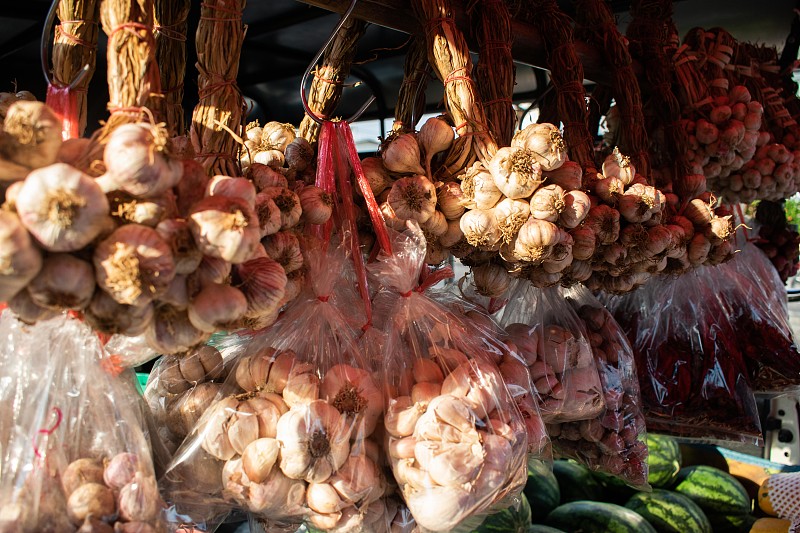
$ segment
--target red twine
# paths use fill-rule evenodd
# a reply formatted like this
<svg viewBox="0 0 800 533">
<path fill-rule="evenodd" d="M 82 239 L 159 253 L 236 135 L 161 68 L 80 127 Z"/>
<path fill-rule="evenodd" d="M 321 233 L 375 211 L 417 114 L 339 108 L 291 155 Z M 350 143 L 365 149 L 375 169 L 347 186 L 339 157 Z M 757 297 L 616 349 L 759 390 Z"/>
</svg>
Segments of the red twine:
<svg viewBox="0 0 800 533">
<path fill-rule="evenodd" d="M 56 416 L 55 422 L 48 428 L 43 428 L 38 430 L 36 435 L 33 436 L 32 443 L 33 447 L 36 457 L 41 459 L 43 457 L 39 450 L 38 445 L 38 435 L 45 435 L 49 436 L 59 427 L 63 419 L 63 415 L 61 410 L 57 407 L 53 407 L 51 410 Z"/>
<path fill-rule="evenodd" d="M 185 34 L 181 32 L 174 29 L 184 23 L 180 22 L 175 24 L 166 26 L 154 25 L 153 31 L 160 34 L 169 39 L 174 40 L 180 42 L 186 42 L 187 38 Z"/>
<path fill-rule="evenodd" d="M 82 46 L 87 48 L 94 49 L 95 47 L 94 43 L 89 42 L 84 40 L 73 34 L 64 29 L 64 24 L 72 21 L 65 21 L 58 25 L 55 29 L 57 33 L 58 33 L 69 41 L 79 46 Z"/>
<path fill-rule="evenodd" d="M 424 267 L 420 273 L 419 284 L 418 286 L 411 290 L 401 294 L 402 297 L 410 297 L 413 292 L 422 293 L 445 279 L 449 279 L 454 277 L 454 273 L 451 267 L 449 266 L 437 270 Z"/>
<path fill-rule="evenodd" d="M 126 22 L 113 29 L 109 34 L 109 40 L 117 33 L 120 31 L 126 30 L 133 34 L 141 39 L 148 40 L 152 42 L 154 38 L 152 33 L 153 29 L 151 26 L 136 22 Z M 135 30 L 147 32 L 143 35 L 137 34 Z"/>
</svg>

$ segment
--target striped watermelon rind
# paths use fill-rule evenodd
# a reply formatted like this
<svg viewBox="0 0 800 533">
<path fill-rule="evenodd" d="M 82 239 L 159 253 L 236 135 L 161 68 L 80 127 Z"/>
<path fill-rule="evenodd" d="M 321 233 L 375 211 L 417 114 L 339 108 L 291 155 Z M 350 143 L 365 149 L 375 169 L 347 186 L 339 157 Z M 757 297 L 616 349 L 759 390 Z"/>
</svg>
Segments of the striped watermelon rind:
<svg viewBox="0 0 800 533">
<path fill-rule="evenodd" d="M 701 508 L 688 497 L 678 493 L 662 489 L 655 489 L 650 493 L 636 493 L 624 506 L 643 516 L 655 529 L 659 533 L 712 533 L 711 523 Z"/>
<path fill-rule="evenodd" d="M 751 499 L 743 485 L 735 478 L 729 474 L 713 467 L 702 465 L 696 465 L 681 469 L 672 490 L 687 496 L 703 509 L 711 520 L 710 514 L 721 515 L 748 515 L 751 510 Z"/>
<path fill-rule="evenodd" d="M 523 492 L 528 499 L 530 505 L 533 522 L 540 522 L 554 509 L 559 505 L 561 496 L 558 481 L 555 476 L 550 465 L 534 459 L 529 459 L 528 464 L 528 478 Z"/>
<path fill-rule="evenodd" d="M 553 473 L 558 482 L 560 493 L 560 503 L 562 504 L 579 500 L 594 501 L 601 500 L 603 491 L 601 486 L 591 471 L 587 468 L 575 462 L 564 460 L 556 460 L 553 464 Z"/>
<path fill-rule="evenodd" d="M 533 524 L 528 528 L 527 533 L 567 533 L 562 530 L 558 529 L 548 526 L 540 524 Z"/>
<path fill-rule="evenodd" d="M 562 505 L 551 512 L 545 521 L 547 525 L 569 532 L 581 531 L 586 532 L 623 533 L 658 533 L 640 514 L 621 506 L 604 502 L 584 501 L 574 501 Z"/>
<path fill-rule="evenodd" d="M 527 533 L 529 525 L 531 524 L 531 509 L 527 499 L 524 495 L 520 495 L 516 504 L 502 511 L 493 514 L 487 517 L 476 530 L 476 533 L 504 532 L 511 533 Z"/>
<path fill-rule="evenodd" d="M 666 488 L 670 486 L 676 478 L 681 468 L 682 458 L 678 441 L 671 437 L 665 435 L 653 434 L 646 434 L 646 441 L 648 449 L 648 483 L 655 488 Z"/>
</svg>

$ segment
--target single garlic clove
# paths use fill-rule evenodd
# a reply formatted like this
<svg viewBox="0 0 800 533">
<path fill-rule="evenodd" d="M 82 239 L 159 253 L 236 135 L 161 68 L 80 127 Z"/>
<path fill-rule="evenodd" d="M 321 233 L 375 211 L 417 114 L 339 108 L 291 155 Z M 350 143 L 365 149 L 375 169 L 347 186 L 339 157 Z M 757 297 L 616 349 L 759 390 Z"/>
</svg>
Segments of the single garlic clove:
<svg viewBox="0 0 800 533">
<path fill-rule="evenodd" d="M 319 398 L 319 379 L 317 375 L 311 372 L 304 372 L 290 375 L 283 390 L 283 398 L 287 405 L 291 407 L 300 404 L 309 404 Z"/>
<path fill-rule="evenodd" d="M 425 411 L 424 407 L 414 404 L 411 398 L 406 396 L 396 398 L 387 410 L 384 422 L 385 428 L 390 435 L 400 438 L 410 436 L 414 431 L 414 427 L 419 419 Z"/>
<path fill-rule="evenodd" d="M 409 459 L 414 458 L 415 454 L 416 439 L 412 437 L 406 437 L 401 439 L 391 438 L 389 440 L 389 452 L 391 457 L 395 459 Z"/>
<path fill-rule="evenodd" d="M 419 382 L 412 388 L 411 395 L 412 401 L 416 404 L 427 404 L 441 394 L 441 384 L 435 383 Z"/>
<path fill-rule="evenodd" d="M 445 487 L 434 485 L 430 485 L 421 490 L 406 493 L 406 502 L 418 526 L 433 531 L 451 531 L 474 511 L 474 505 L 471 505 L 472 497 L 468 491 L 460 487 L 451 486 Z"/>
<path fill-rule="evenodd" d="M 413 371 L 414 381 L 418 383 L 422 382 L 441 383 L 444 379 L 442 371 L 438 364 L 430 359 L 417 358 L 413 364 Z"/>
<path fill-rule="evenodd" d="M 327 514 L 335 513 L 341 510 L 346 505 L 339 496 L 335 489 L 329 483 L 310 483 L 307 490 L 306 495 L 307 502 L 310 509 L 318 513 Z"/>
<path fill-rule="evenodd" d="M 261 438 L 252 442 L 247 446 L 242 454 L 242 468 L 244 472 L 251 481 L 255 483 L 262 483 L 268 478 L 278 458 L 280 449 L 278 441 L 273 438 Z"/>
</svg>

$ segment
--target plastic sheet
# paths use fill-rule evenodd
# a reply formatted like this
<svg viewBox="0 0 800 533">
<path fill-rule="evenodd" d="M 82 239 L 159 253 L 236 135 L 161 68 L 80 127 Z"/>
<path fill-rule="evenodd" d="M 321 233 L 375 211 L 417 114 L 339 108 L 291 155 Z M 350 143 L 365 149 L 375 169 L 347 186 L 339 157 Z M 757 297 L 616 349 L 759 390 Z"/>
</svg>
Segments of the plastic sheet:
<svg viewBox="0 0 800 533">
<path fill-rule="evenodd" d="M 469 531 L 481 522 L 483 514 L 502 506 L 523 488 L 526 478 L 527 435 L 521 415 L 478 331 L 472 329 L 444 306 L 427 297 L 423 291 L 441 276 L 424 270 L 425 239 L 417 225 L 412 222 L 403 234 L 392 233 L 393 256 L 379 256 L 377 262 L 367 265 L 372 277 L 385 288 L 373 300 L 376 326 L 389 334 L 384 361 L 384 386 L 387 399 L 384 424 L 389 462 L 404 499 L 421 531 Z"/>
</svg>

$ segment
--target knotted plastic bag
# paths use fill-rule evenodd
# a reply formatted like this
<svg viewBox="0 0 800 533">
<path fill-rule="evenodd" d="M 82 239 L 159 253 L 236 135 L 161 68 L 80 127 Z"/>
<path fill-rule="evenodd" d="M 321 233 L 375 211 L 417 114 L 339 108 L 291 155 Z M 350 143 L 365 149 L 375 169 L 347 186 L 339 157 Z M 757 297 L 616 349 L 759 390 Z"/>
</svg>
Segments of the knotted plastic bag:
<svg viewBox="0 0 800 533">
<path fill-rule="evenodd" d="M 21 326 L 5 312 L 1 321 L 8 332 L 13 358 L 21 358 L 28 370 L 7 371 L 10 367 L 3 363 L 2 376 L 12 376 L 15 407 L 4 420 L 13 430 L 10 435 L 3 430 L 3 449 L 10 453 L 2 462 L 13 471 L 3 472 L 3 501 L 11 501 L 12 508 L 1 511 L 0 531 L 69 531 L 84 527 L 103 527 L 92 523 L 101 522 L 122 531 L 159 531 L 165 527 L 162 519 L 163 505 L 156 482 L 149 446 L 141 425 L 141 407 L 132 400 L 129 387 L 117 376 L 108 372 L 102 343 L 87 325 L 64 314 L 35 326 Z M 45 391 L 31 379 L 47 379 Z M 7 479 L 11 483 L 10 492 L 5 485 Z"/>
<path fill-rule="evenodd" d="M 376 326 L 389 334 L 383 365 L 384 374 L 386 451 L 395 478 L 407 505 L 421 531 L 469 531 L 480 523 L 483 514 L 502 506 L 522 488 L 526 479 L 527 438 L 524 422 L 491 356 L 487 352 L 480 332 L 470 327 L 444 306 L 424 294 L 428 282 L 419 283 L 426 252 L 425 238 L 416 224 L 410 223 L 404 234 L 392 233 L 392 256 L 379 256 L 377 262 L 368 265 L 372 279 L 386 288 L 373 299 Z"/>
<path fill-rule="evenodd" d="M 343 247 L 324 249 L 324 243 L 309 241 L 306 251 L 309 267 L 309 288 L 289 305 L 273 327 L 238 339 L 243 347 L 223 388 L 177 452 L 166 476 L 172 500 L 198 514 L 193 502 L 204 501 L 212 509 L 244 509 L 272 528 L 289 529 L 304 521 L 317 530 L 336 531 L 350 527 L 374 530 L 370 520 L 377 520 L 387 485 L 379 467 L 381 460 L 378 443 L 384 398 L 358 345 L 358 333 L 351 328 L 345 315 L 359 299 L 345 297 L 340 283 L 347 258 Z"/>
<path fill-rule="evenodd" d="M 645 425 L 633 351 L 627 339 L 614 318 L 583 285 L 576 285 L 568 289 L 563 289 L 563 295 L 584 323 L 599 374 L 605 403 L 605 410 L 595 418 L 578 422 L 548 425 L 556 455 L 577 460 L 591 469 L 618 477 L 630 485 L 641 490 L 648 490 L 648 452 L 645 440 Z"/>
<path fill-rule="evenodd" d="M 645 416 L 648 430 L 683 437 L 706 440 L 731 440 L 757 444 L 761 442 L 761 429 L 755 401 L 748 377 L 748 372 L 729 304 L 721 296 L 725 290 L 719 285 L 724 277 L 718 267 L 702 267 L 676 278 L 663 277 L 652 280 L 633 293 L 609 299 L 608 306 L 625 332 L 634 350 Z"/>
<path fill-rule="evenodd" d="M 559 287 L 539 289 L 526 280 L 519 280 L 510 292 L 512 296 L 503 310 L 501 321 L 509 337 L 528 366 L 534 387 L 541 401 L 540 410 L 543 419 L 547 424 L 581 421 L 595 418 L 605 409 L 600 378 L 582 322 L 569 304 L 565 302 Z"/>
</svg>

